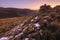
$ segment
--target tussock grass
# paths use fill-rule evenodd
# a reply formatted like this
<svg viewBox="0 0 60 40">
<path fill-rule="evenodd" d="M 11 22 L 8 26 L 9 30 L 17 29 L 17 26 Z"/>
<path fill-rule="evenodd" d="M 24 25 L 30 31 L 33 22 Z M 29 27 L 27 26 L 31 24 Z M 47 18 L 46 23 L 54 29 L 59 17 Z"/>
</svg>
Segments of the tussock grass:
<svg viewBox="0 0 60 40">
<path fill-rule="evenodd" d="M 5 32 L 9 30 L 17 25 L 18 25 L 24 20 L 28 17 L 26 16 L 24 17 L 20 17 L 8 18 L 0 19 L 0 36 L 5 33 Z"/>
</svg>

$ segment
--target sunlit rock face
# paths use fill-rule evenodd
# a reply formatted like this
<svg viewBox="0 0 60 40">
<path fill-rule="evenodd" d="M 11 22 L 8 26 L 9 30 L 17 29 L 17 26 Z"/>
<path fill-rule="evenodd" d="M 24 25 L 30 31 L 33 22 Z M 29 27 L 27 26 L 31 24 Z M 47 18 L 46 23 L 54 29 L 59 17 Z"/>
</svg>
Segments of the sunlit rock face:
<svg viewBox="0 0 60 40">
<path fill-rule="evenodd" d="M 7 37 L 4 37 L 0 38 L 0 40 L 9 40 L 9 38 Z"/>
</svg>

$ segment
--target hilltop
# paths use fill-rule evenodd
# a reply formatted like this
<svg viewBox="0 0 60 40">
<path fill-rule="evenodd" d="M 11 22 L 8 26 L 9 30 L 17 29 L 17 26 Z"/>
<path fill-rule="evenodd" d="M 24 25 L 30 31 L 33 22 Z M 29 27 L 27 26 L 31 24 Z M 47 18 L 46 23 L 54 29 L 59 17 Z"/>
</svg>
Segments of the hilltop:
<svg viewBox="0 0 60 40">
<path fill-rule="evenodd" d="M 34 14 L 36 14 L 37 11 L 28 9 L 24 9 L 12 8 L 6 8 L 0 7 L 0 18 L 6 18 L 19 17 L 26 16 Z"/>
</svg>

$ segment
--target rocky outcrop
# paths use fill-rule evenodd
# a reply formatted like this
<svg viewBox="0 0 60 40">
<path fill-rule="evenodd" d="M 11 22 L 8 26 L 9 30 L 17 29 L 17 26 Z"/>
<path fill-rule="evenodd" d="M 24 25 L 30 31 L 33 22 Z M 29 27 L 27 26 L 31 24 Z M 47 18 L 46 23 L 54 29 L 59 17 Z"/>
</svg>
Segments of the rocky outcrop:
<svg viewBox="0 0 60 40">
<path fill-rule="evenodd" d="M 4 34 L 0 39 L 3 39 L 4 38 L 8 40 L 55 40 L 59 39 L 60 35 L 59 37 L 60 33 L 59 35 L 60 31 L 60 22 L 58 18 L 60 17 L 60 16 L 56 16 L 55 14 L 55 18 L 50 15 L 54 15 L 50 13 L 51 14 L 47 15 L 45 13 L 44 17 L 43 15 L 37 14 L 33 16 L 28 20 L 27 19 L 20 24 L 16 26 L 14 27 L 16 28 L 13 28 L 9 31 Z"/>
</svg>

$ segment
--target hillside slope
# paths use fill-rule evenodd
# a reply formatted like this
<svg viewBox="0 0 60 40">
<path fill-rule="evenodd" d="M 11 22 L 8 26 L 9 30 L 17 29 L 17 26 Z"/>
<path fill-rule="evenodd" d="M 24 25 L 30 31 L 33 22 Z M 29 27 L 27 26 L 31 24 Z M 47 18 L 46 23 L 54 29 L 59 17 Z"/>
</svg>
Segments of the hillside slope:
<svg viewBox="0 0 60 40">
<path fill-rule="evenodd" d="M 36 14 L 36 11 L 28 9 L 24 9 L 12 8 L 1 8 L 0 6 L 0 18 L 8 18 L 17 17 L 26 16 L 34 14 Z"/>
</svg>

